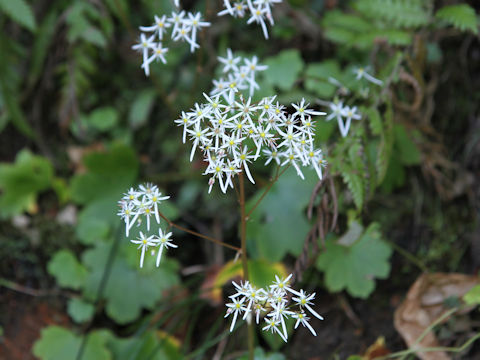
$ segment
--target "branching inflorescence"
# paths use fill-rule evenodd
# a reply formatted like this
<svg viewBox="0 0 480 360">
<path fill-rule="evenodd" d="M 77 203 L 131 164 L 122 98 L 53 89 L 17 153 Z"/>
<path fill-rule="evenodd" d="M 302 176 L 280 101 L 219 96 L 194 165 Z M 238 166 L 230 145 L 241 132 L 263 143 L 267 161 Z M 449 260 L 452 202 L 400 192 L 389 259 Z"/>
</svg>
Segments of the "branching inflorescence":
<svg viewBox="0 0 480 360">
<path fill-rule="evenodd" d="M 169 196 L 163 196 L 156 185 L 148 183 L 144 185 L 140 185 L 138 189 L 131 188 L 127 191 L 119 202 L 120 210 L 118 214 L 125 222 L 125 229 L 126 235 L 128 238 L 130 230 L 136 222 L 139 224 L 144 220 L 146 221 L 147 231 L 150 231 L 151 217 L 155 219 L 156 223 L 160 224 L 161 217 L 159 207 L 162 201 L 169 199 Z M 158 248 L 156 266 L 158 267 L 160 263 L 163 251 L 169 247 L 177 248 L 177 245 L 173 244 L 171 238 L 172 232 L 168 233 L 159 228 L 158 235 L 146 235 L 140 232 L 138 238 L 130 241 L 134 244 L 138 245 L 138 249 L 141 249 L 140 267 L 143 267 L 144 258 L 145 254 L 149 248 Z"/>
<path fill-rule="evenodd" d="M 190 46 L 190 51 L 193 53 L 196 49 L 200 47 L 197 41 L 197 33 L 201 28 L 210 26 L 209 22 L 202 21 L 202 15 L 200 12 L 192 13 L 178 10 L 177 12 L 172 12 L 171 16 L 162 15 L 162 17 L 154 16 L 155 21 L 153 25 L 149 26 L 141 26 L 140 30 L 144 32 L 140 35 L 140 39 L 138 44 L 132 46 L 132 48 L 141 52 L 143 57 L 143 62 L 141 67 L 144 69 L 146 75 L 148 76 L 150 72 L 150 64 L 154 61 L 160 61 L 166 64 L 166 60 L 165 56 L 169 49 L 163 46 L 163 42 L 171 30 L 170 39 L 174 41 L 182 41 L 187 42 Z M 179 5 L 178 1 L 175 2 L 177 9 Z M 151 33 L 151 35 L 147 35 L 144 33 Z"/>
<path fill-rule="evenodd" d="M 290 274 L 287 278 L 283 279 L 275 276 L 276 280 L 273 284 L 266 288 L 257 288 L 247 281 L 239 284 L 232 282 L 237 292 L 233 295 L 229 296 L 232 302 L 227 304 L 227 312 L 225 318 L 233 314 L 230 331 L 233 331 L 237 319 L 240 315 L 243 320 L 253 317 L 258 325 L 262 317 L 266 324 L 262 330 L 278 334 L 287 343 L 288 335 L 285 321 L 289 318 L 297 319 L 294 328 L 297 329 L 300 324 L 308 328 L 313 335 L 317 335 L 314 329 L 309 323 L 310 318 L 308 313 L 321 320 L 324 319 L 312 307 L 315 294 L 307 294 L 304 290 L 296 291 L 289 286 L 289 281 L 293 274 Z"/>
<path fill-rule="evenodd" d="M 334 101 L 326 103 L 329 107 L 330 112 L 325 119 L 329 121 L 333 119 L 337 119 L 338 126 L 342 137 L 346 137 L 348 134 L 352 120 L 359 120 L 363 117 L 358 111 L 356 105 L 351 107 L 343 104 L 345 103 L 337 98 Z M 383 82 L 369 74 L 368 73 L 365 68 L 360 67 L 354 70 L 356 80 L 364 79 L 367 81 L 376 85 L 382 86 Z M 330 77 L 329 82 L 336 86 L 340 87 L 344 92 L 349 93 L 348 89 L 336 79 Z"/>
<path fill-rule="evenodd" d="M 218 13 L 219 16 L 228 15 L 235 17 L 243 18 L 248 13 L 248 17 L 247 24 L 256 23 L 261 25 L 265 39 L 269 38 L 266 21 L 268 21 L 272 27 L 274 25 L 274 21 L 272 13 L 272 8 L 275 3 L 281 3 L 283 0 L 239 0 L 231 2 L 230 0 L 224 0 L 224 7 L 226 8 Z"/>
<path fill-rule="evenodd" d="M 215 87 L 210 96 L 204 93 L 205 103 L 196 103 L 190 111 L 182 113 L 180 118 L 174 121 L 183 128 L 183 142 L 186 143 L 187 134 L 192 142 L 190 161 L 193 160 L 196 150 L 200 151 L 204 159 L 208 164 L 204 174 L 210 176 L 209 193 L 215 182 L 219 183 L 221 191 L 225 193 L 229 187 L 234 187 L 232 180 L 234 176 L 244 171 L 250 181 L 255 182 L 248 165 L 262 157 L 265 161 L 265 165 L 274 162 L 281 166 L 292 165 L 302 179 L 304 178 L 301 168 L 307 166 L 314 168 L 321 180 L 322 168 L 326 166 L 322 151 L 314 146 L 315 123 L 311 117 L 326 114 L 308 108 L 309 104 L 303 99 L 298 104 L 292 104 L 293 113 L 287 113 L 286 108 L 276 100 L 276 96 L 266 97 L 257 103 L 253 103 L 250 96 L 246 99 L 240 91 L 248 88 L 252 95 L 257 85 L 255 81 L 255 70 L 264 70 L 264 66 L 257 64 L 257 58 L 243 60 L 246 65 L 237 67 L 242 58 L 237 58 L 229 51 L 226 58 L 219 58 L 224 65 L 224 72 L 230 72 L 228 82 L 222 79 L 214 81 Z"/>
</svg>

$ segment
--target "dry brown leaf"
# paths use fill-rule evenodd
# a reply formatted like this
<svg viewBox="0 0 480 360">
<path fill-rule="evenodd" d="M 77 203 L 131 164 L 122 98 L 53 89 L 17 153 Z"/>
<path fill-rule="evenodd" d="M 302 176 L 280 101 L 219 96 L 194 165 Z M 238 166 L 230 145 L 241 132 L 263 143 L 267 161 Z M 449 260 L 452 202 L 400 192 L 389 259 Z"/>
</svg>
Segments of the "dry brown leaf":
<svg viewBox="0 0 480 360">
<path fill-rule="evenodd" d="M 386 347 L 385 342 L 385 338 L 382 336 L 378 338 L 377 339 L 374 344 L 371 345 L 367 350 L 363 356 L 363 359 L 368 360 L 373 360 L 379 357 L 387 355 L 391 353 L 389 349 Z"/>
<path fill-rule="evenodd" d="M 395 328 L 401 335 L 406 342 L 409 348 L 413 347 L 417 349 L 429 347 L 438 347 L 439 345 L 434 333 L 430 332 L 417 344 L 417 340 L 425 330 L 430 325 L 447 311 L 444 305 L 444 301 L 450 297 L 456 297 L 460 298 L 474 286 L 479 283 L 478 277 L 461 274 L 451 273 L 422 274 L 410 288 L 405 299 L 395 312 L 394 321 Z M 444 352 L 418 352 L 416 355 L 423 360 L 448 360 L 451 358 Z"/>
</svg>

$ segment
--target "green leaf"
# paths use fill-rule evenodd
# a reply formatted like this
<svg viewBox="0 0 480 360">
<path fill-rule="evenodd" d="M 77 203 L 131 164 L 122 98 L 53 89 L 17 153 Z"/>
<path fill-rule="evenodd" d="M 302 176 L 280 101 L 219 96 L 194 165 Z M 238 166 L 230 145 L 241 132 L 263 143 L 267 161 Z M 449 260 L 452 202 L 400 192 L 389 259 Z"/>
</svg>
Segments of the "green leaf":
<svg viewBox="0 0 480 360">
<path fill-rule="evenodd" d="M 383 0 L 358 0 L 353 3 L 354 8 L 360 12 L 367 18 L 377 21 L 382 21 L 386 23 L 391 27 L 395 26 L 405 28 L 422 26 L 427 24 L 429 20 L 429 8 L 430 0 L 391 0 L 387 1 Z"/>
<path fill-rule="evenodd" d="M 32 128 L 26 119 L 18 99 L 19 96 L 16 91 L 8 87 L 8 84 L 4 78 L 3 74 L 0 74 L 0 94 L 3 98 L 7 112 L 7 116 L 5 122 L 11 121 L 11 122 L 21 133 L 30 138 L 35 138 L 35 134 Z"/>
<path fill-rule="evenodd" d="M 29 151 L 24 149 L 18 153 L 14 164 L 0 163 L 0 217 L 6 217 L 15 215 L 27 210 L 33 211 L 36 203 L 36 198 L 37 194 L 47 189 L 51 186 L 53 178 L 53 167 L 49 161 L 43 157 L 34 155 Z"/>
<path fill-rule="evenodd" d="M 376 160 L 377 178 L 377 185 L 382 183 L 387 173 L 388 168 L 394 142 L 394 134 L 393 130 L 394 126 L 393 121 L 393 112 L 391 104 L 388 104 L 387 109 L 384 115 L 384 132 L 378 151 L 378 155 Z"/>
<path fill-rule="evenodd" d="M 74 298 L 69 300 L 67 310 L 69 314 L 76 323 L 82 323 L 90 320 L 94 314 L 95 308 L 91 303 L 86 302 L 79 298 Z"/>
<path fill-rule="evenodd" d="M 0 0 L 0 11 L 3 12 L 13 20 L 19 24 L 32 31 L 34 31 L 36 26 L 34 15 L 29 4 L 24 0 Z"/>
<path fill-rule="evenodd" d="M 252 284 L 259 288 L 264 287 L 269 287 L 275 279 L 275 275 L 282 277 L 287 277 L 287 271 L 282 263 L 270 263 L 264 260 L 248 260 L 248 265 L 249 279 Z M 243 272 L 242 263 L 239 261 L 235 262 L 231 261 L 225 264 L 216 276 L 213 286 L 214 290 L 220 290 L 224 285 L 237 276 L 243 276 Z"/>
<path fill-rule="evenodd" d="M 255 257 L 262 257 L 272 262 L 280 261 L 288 252 L 298 256 L 302 250 L 305 237 L 309 230 L 309 224 L 303 212 L 308 204 L 312 190 L 318 180 L 315 172 L 308 169 L 304 169 L 305 180 L 300 179 L 292 167 L 286 171 L 272 187 L 269 193 L 251 215 L 247 225 L 248 251 Z M 247 204 L 247 210 L 253 207 L 265 189 L 260 189 Z"/>
<path fill-rule="evenodd" d="M 115 144 L 106 152 L 90 153 L 84 157 L 83 162 L 87 169 L 87 173 L 74 176 L 71 183 L 71 193 L 73 200 L 79 204 L 86 205 L 79 216 L 79 222 L 77 228 L 77 235 L 83 242 L 90 243 L 96 239 L 95 235 L 97 231 L 101 232 L 96 234 L 100 237 L 108 232 L 109 226 L 115 226 L 121 223 L 117 215 L 117 202 L 125 191 L 134 183 L 138 173 L 138 161 L 132 149 L 124 145 Z"/>
<path fill-rule="evenodd" d="M 381 238 L 378 224 L 372 223 L 360 237 L 348 246 L 342 245 L 332 239 L 328 239 L 326 243 L 326 250 L 320 256 L 317 262 L 317 267 L 321 270 L 325 272 L 325 283 L 330 292 L 336 292 L 346 289 L 350 295 L 357 297 L 365 298 L 369 296 L 375 287 L 374 278 L 385 278 L 389 275 L 390 267 L 388 260 L 391 254 L 391 249 Z"/>
<path fill-rule="evenodd" d="M 36 82 L 44 69 L 44 64 L 53 38 L 56 32 L 56 23 L 58 20 L 58 9 L 51 9 L 43 19 L 35 36 L 35 40 L 33 46 L 31 56 L 29 76 L 28 83 L 32 85 Z"/>
<path fill-rule="evenodd" d="M 450 25 L 451 25 L 460 30 L 464 31 L 468 30 L 474 33 L 474 34 L 478 34 L 478 24 L 477 17 L 475 11 L 472 7 L 467 4 L 457 4 L 453 5 L 445 6 L 438 10 L 435 15 L 436 18 L 445 22 Z"/>
<path fill-rule="evenodd" d="M 143 269 L 133 268 L 128 264 L 125 258 L 118 257 L 114 260 L 104 294 L 106 301 L 106 314 L 120 324 L 125 324 L 134 320 L 140 315 L 142 308 L 153 309 L 155 305 L 162 297 L 166 289 L 178 284 L 177 265 L 173 260 L 163 258 L 159 268 L 154 267 L 154 261 L 147 253 Z M 82 261 L 89 270 L 85 286 L 85 294 L 88 299 L 94 299 L 104 271 L 111 245 L 103 242 L 96 244 L 95 248 L 86 251 L 82 256 Z M 135 251 L 135 248 L 125 244 L 125 251 Z"/>
<path fill-rule="evenodd" d="M 263 72 L 263 75 L 270 84 L 277 87 L 282 90 L 286 91 L 291 89 L 298 77 L 304 65 L 303 61 L 298 50 L 294 49 L 280 51 L 280 53 L 273 57 L 268 58 L 264 61 L 265 65 L 268 65 L 268 69 Z"/>
<path fill-rule="evenodd" d="M 261 348 L 257 347 L 254 352 L 254 360 L 284 360 L 286 359 L 284 355 L 279 353 L 267 353 Z M 240 360 L 248 360 L 248 354 L 247 354 L 237 359 Z"/>
<path fill-rule="evenodd" d="M 317 96 L 323 98 L 327 98 L 332 97 L 335 93 L 337 86 L 329 82 L 329 78 L 334 78 L 338 80 L 341 75 L 341 71 L 338 62 L 334 60 L 328 60 L 323 62 L 317 63 L 312 63 L 307 66 L 305 74 L 305 88 L 310 91 L 314 92 Z"/>
<path fill-rule="evenodd" d="M 118 114 L 117 110 L 112 107 L 103 107 L 95 110 L 87 117 L 86 122 L 95 129 L 99 131 L 106 131 L 111 129 L 117 124 L 118 120 Z"/>
<path fill-rule="evenodd" d="M 61 250 L 56 252 L 52 259 L 48 263 L 47 269 L 50 275 L 54 276 L 59 285 L 66 288 L 79 289 L 84 285 L 87 274 L 87 271 L 83 265 L 79 263 L 75 256 L 68 250 Z"/>
<path fill-rule="evenodd" d="M 394 148 L 398 151 L 399 159 L 403 165 L 416 165 L 420 164 L 421 159 L 421 155 L 416 145 L 410 138 L 406 131 L 405 127 L 400 124 L 394 124 L 394 129 L 395 141 Z"/>
<path fill-rule="evenodd" d="M 75 360 L 82 344 L 82 338 L 76 335 L 69 330 L 58 326 L 50 326 L 41 330 L 41 338 L 35 342 L 33 349 L 33 354 L 42 360 Z M 112 355 L 106 346 L 107 338 L 103 332 L 96 331 L 88 334 L 88 340 L 86 343 L 83 354 L 83 359 L 96 360 L 112 360 Z"/>
<path fill-rule="evenodd" d="M 112 338 L 108 344 L 112 350 L 114 360 L 142 360 L 146 359 L 153 360 L 181 360 L 183 357 L 179 349 L 179 345 L 178 340 L 162 332 L 148 331 L 138 337 L 122 338 Z"/>
<path fill-rule="evenodd" d="M 354 202 L 357 208 L 360 209 L 362 208 L 364 199 L 364 189 L 362 177 L 359 175 L 354 173 L 350 167 L 344 166 L 341 173 L 342 177 L 348 188 L 352 194 Z"/>
<path fill-rule="evenodd" d="M 371 107 L 363 110 L 369 121 L 369 123 L 370 129 L 373 135 L 379 136 L 383 134 L 383 129 L 381 117 L 379 112 L 376 107 Z"/>
<path fill-rule="evenodd" d="M 153 107 L 156 94 L 153 89 L 147 89 L 140 92 L 136 97 L 130 109 L 129 116 L 129 123 L 133 129 L 140 127 L 145 124 L 151 111 Z"/>
<path fill-rule="evenodd" d="M 463 298 L 467 305 L 480 305 L 480 285 L 476 285 L 465 294 Z"/>
</svg>

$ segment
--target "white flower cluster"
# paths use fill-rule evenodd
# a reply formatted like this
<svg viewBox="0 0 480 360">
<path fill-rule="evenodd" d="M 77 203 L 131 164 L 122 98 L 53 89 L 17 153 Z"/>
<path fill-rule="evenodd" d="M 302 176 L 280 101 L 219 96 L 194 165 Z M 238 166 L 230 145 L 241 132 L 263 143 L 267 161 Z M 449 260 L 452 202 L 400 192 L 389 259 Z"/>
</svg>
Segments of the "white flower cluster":
<svg viewBox="0 0 480 360">
<path fill-rule="evenodd" d="M 158 225 L 160 222 L 160 217 L 159 206 L 161 202 L 170 198 L 169 196 L 163 196 L 156 185 L 148 183 L 144 185 L 140 185 L 138 189 L 131 188 L 127 191 L 119 202 L 120 210 L 117 215 L 119 215 L 125 223 L 126 236 L 128 237 L 130 230 L 135 223 L 141 224 L 143 218 L 145 218 L 147 226 L 147 231 L 150 231 L 151 216 L 153 215 Z M 157 268 L 159 266 L 163 250 L 169 247 L 175 248 L 178 246 L 171 242 L 171 232 L 168 233 L 159 228 L 158 235 L 153 235 L 149 236 L 140 232 L 138 238 L 134 240 L 130 240 L 133 244 L 137 244 L 139 250 L 141 248 L 140 267 L 143 267 L 144 257 L 145 253 L 150 247 L 154 248 L 158 248 L 156 263 Z"/>
<path fill-rule="evenodd" d="M 232 180 L 235 175 L 244 171 L 250 181 L 255 183 L 249 168 L 249 163 L 258 160 L 262 154 L 266 159 L 265 166 L 274 160 L 279 166 L 292 165 L 303 180 L 304 176 L 299 166 L 312 166 L 321 180 L 322 170 L 326 165 L 321 149 L 314 148 L 314 138 L 315 128 L 312 116 L 325 114 L 308 108 L 309 104 L 304 99 L 298 104 L 291 104 L 296 111 L 292 114 L 287 114 L 284 106 L 275 101 L 275 96 L 263 98 L 259 103 L 252 103 L 250 97 L 246 100 L 241 96 L 230 104 L 225 104 L 221 95 L 228 99 L 237 94 L 231 86 L 227 91 L 233 93 L 220 93 L 210 97 L 204 93 L 207 102 L 202 104 L 196 103 L 191 111 L 182 113 L 180 118 L 174 121 L 183 128 L 183 140 L 185 144 L 187 133 L 193 142 L 189 161 L 192 161 L 196 150 L 200 150 L 205 160 L 208 164 L 204 174 L 210 176 L 209 185 L 209 193 L 217 180 L 223 193 L 230 187 L 234 188 Z"/>
<path fill-rule="evenodd" d="M 338 101 L 340 100 L 336 99 L 332 102 L 327 103 L 330 109 L 330 112 L 326 118 L 327 122 L 333 119 L 336 119 L 339 127 L 340 132 L 343 138 L 347 136 L 350 128 L 352 119 L 355 120 L 360 120 L 362 117 L 362 115 L 358 113 L 356 106 L 349 106 L 343 105 L 343 101 Z M 367 81 L 380 86 L 383 85 L 383 82 L 369 74 L 366 69 L 361 67 L 354 69 L 354 73 L 357 80 L 365 79 Z M 330 77 L 329 82 L 343 89 L 343 91 L 348 93 L 348 89 L 336 79 Z"/>
<path fill-rule="evenodd" d="M 326 118 L 327 122 L 335 118 L 337 121 L 339 128 L 342 137 L 346 137 L 349 131 L 351 124 L 352 119 L 357 120 L 361 120 L 361 115 L 357 111 L 357 107 L 344 106 L 343 102 L 339 101 L 329 102 L 329 106 L 331 111 Z"/>
<path fill-rule="evenodd" d="M 227 77 L 226 81 L 223 77 L 217 80 L 213 80 L 214 88 L 210 93 L 210 95 L 222 94 L 229 105 L 233 103 L 235 93 L 244 90 L 248 90 L 251 97 L 259 87 L 256 81 L 256 72 L 266 70 L 269 66 L 258 64 L 258 59 L 255 55 L 250 59 L 234 55 L 231 49 L 227 49 L 227 57 L 218 57 L 219 62 L 224 65 L 222 71 Z"/>
<path fill-rule="evenodd" d="M 289 281 L 293 274 L 284 279 L 275 276 L 276 281 L 266 289 L 261 288 L 257 289 L 247 281 L 239 284 L 232 282 L 237 292 L 229 297 L 233 302 L 226 304 L 227 308 L 225 318 L 233 314 L 233 318 L 230 328 L 230 333 L 234 328 L 237 318 L 242 315 L 244 320 L 254 315 L 258 325 L 262 316 L 266 324 L 262 330 L 278 334 L 287 343 L 288 335 L 285 320 L 290 317 L 297 320 L 294 327 L 296 330 L 300 324 L 308 328 L 313 335 L 317 335 L 314 329 L 309 323 L 310 318 L 307 316 L 306 310 L 312 315 L 321 320 L 323 319 L 312 307 L 315 294 L 307 294 L 304 290 L 296 291 L 289 286 Z M 289 303 L 289 293 L 293 295 Z"/>
<path fill-rule="evenodd" d="M 274 24 L 274 20 L 272 14 L 272 6 L 276 3 L 281 3 L 283 0 L 252 0 L 237 0 L 232 4 L 230 0 L 224 0 L 224 7 L 226 8 L 218 13 L 219 16 L 228 15 L 235 17 L 243 18 L 247 12 L 250 12 L 247 24 L 256 23 L 261 25 L 265 39 L 269 38 L 267 29 L 266 20 L 273 26 Z"/>
<path fill-rule="evenodd" d="M 197 33 L 201 28 L 210 26 L 210 23 L 201 20 L 202 14 L 199 12 L 195 13 L 181 11 L 173 12 L 169 18 L 165 15 L 159 17 L 154 15 L 155 23 L 150 26 L 141 26 L 139 30 L 153 34 L 149 37 L 144 33 L 141 34 L 139 43 L 132 46 L 131 48 L 142 52 L 143 58 L 142 68 L 144 69 L 146 75 L 148 76 L 150 72 L 149 67 L 153 61 L 161 61 L 166 65 L 166 60 L 165 56 L 169 49 L 163 46 L 163 41 L 168 29 L 171 30 L 170 38 L 174 41 L 186 41 L 190 46 L 190 51 L 193 52 L 200 47 L 197 41 Z"/>
</svg>

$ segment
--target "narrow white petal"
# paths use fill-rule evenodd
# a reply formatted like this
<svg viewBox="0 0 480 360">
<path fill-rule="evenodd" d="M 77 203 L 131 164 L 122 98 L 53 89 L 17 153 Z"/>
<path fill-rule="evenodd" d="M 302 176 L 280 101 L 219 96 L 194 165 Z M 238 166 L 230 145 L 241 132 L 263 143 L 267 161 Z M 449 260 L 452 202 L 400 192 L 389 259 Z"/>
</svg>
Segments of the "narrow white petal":
<svg viewBox="0 0 480 360">
<path fill-rule="evenodd" d="M 143 266 L 144 257 L 146 248 L 146 246 L 142 246 L 142 249 L 140 261 L 140 268 L 144 267 Z"/>
<path fill-rule="evenodd" d="M 316 336 L 318 335 L 316 333 L 312 326 L 308 323 L 309 322 L 305 320 L 304 319 L 303 324 L 305 324 L 315 337 Z"/>
<path fill-rule="evenodd" d="M 158 253 L 156 261 L 156 266 L 159 267 L 160 263 L 163 250 L 164 247 L 162 243 L 159 247 Z"/>
<path fill-rule="evenodd" d="M 307 304 L 305 306 L 309 311 L 309 312 L 317 318 L 321 320 L 323 320 L 325 319 L 316 312 Z"/>
<path fill-rule="evenodd" d="M 237 319 L 238 311 L 235 311 L 234 314 L 234 318 L 233 316 L 232 322 L 230 328 L 230 332 L 232 332 L 235 325 L 236 319 Z"/>
</svg>

